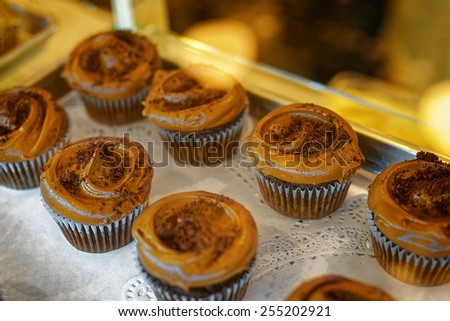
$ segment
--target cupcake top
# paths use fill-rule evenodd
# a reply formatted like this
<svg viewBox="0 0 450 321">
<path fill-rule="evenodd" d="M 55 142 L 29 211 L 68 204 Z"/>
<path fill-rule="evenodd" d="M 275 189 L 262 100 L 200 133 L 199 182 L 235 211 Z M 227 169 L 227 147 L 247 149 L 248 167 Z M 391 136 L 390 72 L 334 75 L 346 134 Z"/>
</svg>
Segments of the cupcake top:
<svg viewBox="0 0 450 321">
<path fill-rule="evenodd" d="M 249 211 L 239 203 L 227 197 L 202 191 L 197 191 L 169 195 L 150 205 L 138 218 L 132 226 L 132 235 L 137 241 L 137 248 L 140 261 L 147 271 L 155 277 L 173 286 L 177 286 L 185 290 L 216 284 L 229 279 L 249 269 L 257 249 L 258 237 L 256 225 Z"/>
<path fill-rule="evenodd" d="M 102 226 L 120 220 L 131 212 L 135 207 L 146 204 L 150 190 L 153 170 L 148 154 L 140 143 L 117 137 L 92 137 L 73 142 L 57 153 L 49 160 L 41 177 L 41 194 L 48 205 L 56 212 L 64 217 L 83 224 Z"/>
<path fill-rule="evenodd" d="M 369 209 L 373 212 L 375 224 L 384 235 L 394 243 L 414 253 L 430 257 L 450 256 L 450 164 L 441 161 L 432 153 L 419 152 L 416 159 L 398 163 L 386 169 L 376 177 L 369 189 L 368 202 Z"/>
<path fill-rule="evenodd" d="M 67 113 L 54 100 L 51 94 L 45 90 L 33 87 L 17 87 L 0 91 L 0 162 L 16 162 L 30 160 L 35 158 L 45 152 L 56 144 L 66 134 L 68 122 Z"/>
<path fill-rule="evenodd" d="M 107 31 L 92 36 L 84 40 L 73 49 L 65 65 L 62 75 L 71 87 L 79 91 L 92 96 L 105 99 L 119 99 L 137 94 L 150 85 L 155 71 L 160 68 L 161 62 L 156 47 L 146 37 L 127 31 Z"/>
<path fill-rule="evenodd" d="M 351 177 L 360 166 L 364 158 L 359 148 L 357 136 L 349 124 L 341 117 L 329 109 L 313 104 L 304 104 L 298 103 L 277 108 L 265 116 L 259 121 L 246 141 L 246 151 L 256 166 L 257 170 L 261 171 L 265 176 L 272 176 L 287 182 L 298 184 L 319 184 L 338 180 L 341 183 Z"/>
<path fill-rule="evenodd" d="M 210 129 L 225 125 L 238 117 L 248 106 L 248 100 L 245 90 L 235 79 L 212 66 L 200 64 L 196 64 L 172 71 L 159 71 L 152 84 L 152 90 L 144 102 L 144 109 L 143 114 L 148 117 L 157 125 L 168 130 L 181 131 L 197 131 Z"/>
<path fill-rule="evenodd" d="M 325 275 L 310 280 L 302 284 L 289 295 L 286 300 L 291 301 L 389 301 L 394 299 L 379 288 L 354 280 L 342 276 L 334 275 Z"/>
</svg>

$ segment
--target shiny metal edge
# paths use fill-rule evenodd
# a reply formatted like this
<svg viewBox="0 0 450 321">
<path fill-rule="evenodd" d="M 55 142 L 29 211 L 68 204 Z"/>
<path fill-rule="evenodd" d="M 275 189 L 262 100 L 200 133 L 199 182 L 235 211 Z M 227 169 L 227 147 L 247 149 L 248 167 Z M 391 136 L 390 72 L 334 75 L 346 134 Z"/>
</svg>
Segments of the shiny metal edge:
<svg viewBox="0 0 450 321">
<path fill-rule="evenodd" d="M 44 42 L 54 33 L 58 30 L 58 25 L 55 17 L 49 14 L 42 14 L 34 11 L 23 4 L 13 3 L 8 3 L 9 6 L 12 11 L 16 13 L 19 18 L 19 39 L 23 37 L 23 34 L 29 34 L 29 39 L 24 40 L 22 41 L 12 49 L 6 53 L 0 56 L 0 70 L 6 67 L 17 59 Z"/>
</svg>

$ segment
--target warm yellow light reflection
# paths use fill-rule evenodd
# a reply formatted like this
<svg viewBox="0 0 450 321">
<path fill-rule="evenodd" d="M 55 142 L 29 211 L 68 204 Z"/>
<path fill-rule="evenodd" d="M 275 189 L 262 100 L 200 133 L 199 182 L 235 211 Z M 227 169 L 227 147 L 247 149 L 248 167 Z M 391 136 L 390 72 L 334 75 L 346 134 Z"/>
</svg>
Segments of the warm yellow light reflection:
<svg viewBox="0 0 450 321">
<path fill-rule="evenodd" d="M 206 20 L 193 25 L 189 29 L 185 31 L 184 35 L 191 38 L 198 40 L 232 54 L 244 57 L 250 60 L 256 60 L 258 53 L 258 43 L 256 34 L 251 27 L 239 21 L 230 19 L 214 19 L 210 20 Z"/>
<path fill-rule="evenodd" d="M 446 80 L 433 85 L 428 89 L 426 91 L 422 97 L 419 104 L 419 117 L 427 124 L 421 127 L 421 132 L 428 143 L 430 145 L 437 151 L 447 156 L 450 156 L 450 80 Z"/>
</svg>

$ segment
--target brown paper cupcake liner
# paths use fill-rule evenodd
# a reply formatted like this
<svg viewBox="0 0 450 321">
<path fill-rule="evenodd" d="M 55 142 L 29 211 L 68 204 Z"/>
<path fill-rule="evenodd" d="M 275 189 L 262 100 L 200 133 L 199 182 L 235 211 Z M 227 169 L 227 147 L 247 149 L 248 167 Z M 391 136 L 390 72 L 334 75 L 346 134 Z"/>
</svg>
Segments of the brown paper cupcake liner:
<svg viewBox="0 0 450 321">
<path fill-rule="evenodd" d="M 157 127 L 162 140 L 169 143 L 170 152 L 177 161 L 188 164 L 192 166 L 209 165 L 219 164 L 231 156 L 235 149 L 239 148 L 239 141 L 242 128 L 245 118 L 247 112 L 243 112 L 237 119 L 226 125 L 208 131 L 190 132 L 191 133 L 172 131 Z"/>
<path fill-rule="evenodd" d="M 143 118 L 142 112 L 143 108 L 142 102 L 147 95 L 150 89 L 149 86 L 141 91 L 136 95 L 121 99 L 110 100 L 98 98 L 79 92 L 88 113 L 92 118 L 100 122 L 110 124 L 123 124 L 135 121 Z"/>
<path fill-rule="evenodd" d="M 161 301 L 238 301 L 242 300 L 246 293 L 251 276 L 255 267 L 255 259 L 253 259 L 250 269 L 234 277 L 229 280 L 206 287 L 189 289 L 189 291 L 185 291 L 178 287 L 172 286 L 154 277 L 146 271 L 138 258 L 139 267 L 143 276 L 151 286 L 157 299 Z"/>
<path fill-rule="evenodd" d="M 450 256 L 436 258 L 423 256 L 409 251 L 395 244 L 384 236 L 375 224 L 373 213 L 367 208 L 367 219 L 369 228 L 371 232 L 372 243 L 377 261 L 384 270 L 393 277 L 403 282 L 414 285 L 425 286 L 435 286 L 444 284 L 450 282 Z"/>
<path fill-rule="evenodd" d="M 328 184 L 312 185 L 298 185 L 286 182 L 271 176 L 266 176 L 257 169 L 256 174 L 261 193 L 266 203 L 278 212 L 289 217 L 305 219 L 314 219 L 321 218 L 334 212 L 341 206 L 347 194 L 348 190 L 353 178 L 351 178 L 341 184 L 335 181 Z"/>
<path fill-rule="evenodd" d="M 56 145 L 34 159 L 26 161 L 16 162 L 8 162 L 0 163 L 0 185 L 13 189 L 28 189 L 38 187 L 40 183 L 40 177 L 43 168 L 47 162 L 57 151 L 65 146 L 67 142 L 67 137 L 62 138 Z"/>
<path fill-rule="evenodd" d="M 17 45 L 17 26 L 10 26 L 0 33 L 0 55 L 4 54 L 5 53 L 10 50 Z"/>
<path fill-rule="evenodd" d="M 57 213 L 42 199 L 43 204 L 55 221 L 63 234 L 69 243 L 79 250 L 91 253 L 102 253 L 114 250 L 122 247 L 128 244 L 132 241 L 131 231 L 131 227 L 134 221 L 142 212 L 146 208 L 147 203 L 136 207 L 129 213 L 120 220 L 103 226 L 98 226 L 79 223 L 64 217 Z"/>
</svg>

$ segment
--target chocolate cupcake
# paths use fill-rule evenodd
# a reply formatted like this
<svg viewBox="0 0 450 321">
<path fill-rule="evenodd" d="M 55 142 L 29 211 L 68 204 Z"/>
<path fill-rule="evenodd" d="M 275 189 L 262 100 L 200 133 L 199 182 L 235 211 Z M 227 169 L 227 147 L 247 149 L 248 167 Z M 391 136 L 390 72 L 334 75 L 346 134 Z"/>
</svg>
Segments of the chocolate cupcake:
<svg viewBox="0 0 450 321">
<path fill-rule="evenodd" d="M 437 156 L 429 153 L 419 152 L 416 159 L 402 162 L 389 167 L 377 176 L 369 188 L 367 216 L 376 258 L 383 269 L 393 277 L 406 283 L 423 286 L 433 286 L 450 282 L 450 165 L 439 160 Z"/>
<path fill-rule="evenodd" d="M 289 301 L 389 301 L 394 300 L 392 297 L 379 288 L 359 281 L 336 275 L 325 275 L 307 281 L 298 286 L 286 299 Z"/>
<path fill-rule="evenodd" d="M 290 217 L 306 219 L 320 218 L 334 212 L 343 202 L 354 175 L 364 159 L 358 145 L 357 137 L 350 125 L 340 116 L 328 109 L 312 104 L 302 104 L 298 103 L 278 108 L 268 114 L 259 121 L 245 143 L 246 152 L 256 167 L 256 173 L 261 193 L 268 205 L 280 213 Z"/>
<path fill-rule="evenodd" d="M 202 191 L 197 191 L 169 195 L 150 205 L 132 226 L 132 235 L 137 241 L 137 249 L 138 259 L 145 275 L 149 280 L 157 298 L 161 300 L 180 300 L 184 301 L 205 300 L 241 300 L 245 294 L 252 271 L 258 242 L 258 237 L 256 225 L 249 211 L 239 203 L 227 197 Z"/>
<path fill-rule="evenodd" d="M 111 124 L 121 124 L 131 122 L 142 118 L 142 111 L 143 107 L 141 103 L 148 94 L 154 73 L 161 66 L 161 61 L 155 45 L 145 37 L 128 31 L 107 31 L 92 36 L 86 39 L 73 49 L 65 65 L 62 76 L 68 82 L 69 86 L 78 92 L 85 104 L 87 111 L 91 117 L 100 122 Z"/>
<path fill-rule="evenodd" d="M 239 140 L 242 127 L 248 106 L 248 99 L 245 91 L 239 83 L 230 76 L 212 66 L 197 64 L 172 71 L 160 71 L 154 80 L 152 90 L 144 102 L 144 109 L 143 114 L 149 117 L 152 123 L 156 125 L 162 140 L 169 142 L 171 151 L 176 160 L 193 165 L 207 165 L 222 162 L 232 155 L 234 149 L 239 146 Z"/>
<path fill-rule="evenodd" d="M 127 244 L 132 240 L 131 233 L 131 226 L 134 221 L 147 205 L 153 174 L 153 170 L 148 154 L 140 143 L 115 137 L 92 137 L 71 143 L 52 157 L 47 164 L 41 178 L 41 192 L 44 205 L 58 225 L 65 237 L 75 248 L 87 252 L 95 253 L 111 251 Z"/>
<path fill-rule="evenodd" d="M 0 0 L 0 56 L 4 54 L 16 46 L 18 41 L 18 35 L 19 19 L 15 14 L 9 7 L 6 2 Z"/>
<path fill-rule="evenodd" d="M 0 185 L 15 189 L 27 189 L 39 186 L 39 179 L 43 167 L 49 158 L 66 143 L 68 124 L 67 113 L 54 100 L 51 94 L 45 90 L 33 87 L 16 87 L 0 91 Z"/>
</svg>

